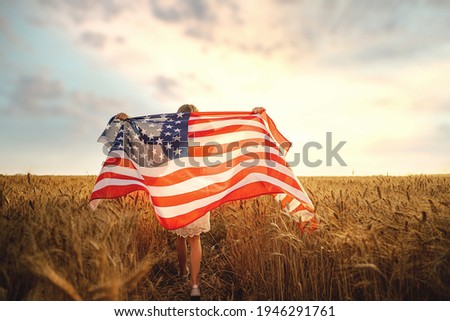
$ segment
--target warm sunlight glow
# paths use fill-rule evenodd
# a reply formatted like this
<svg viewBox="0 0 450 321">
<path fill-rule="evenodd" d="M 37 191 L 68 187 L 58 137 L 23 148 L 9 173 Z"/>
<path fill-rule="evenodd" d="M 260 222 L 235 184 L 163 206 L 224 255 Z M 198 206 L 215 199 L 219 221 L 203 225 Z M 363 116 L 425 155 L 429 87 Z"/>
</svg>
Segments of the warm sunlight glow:
<svg viewBox="0 0 450 321">
<path fill-rule="evenodd" d="M 450 172 L 450 92 L 448 88 L 448 76 L 450 72 L 450 8 L 447 3 L 427 1 L 418 3 L 393 2 L 392 6 L 374 5 L 369 1 L 344 0 L 331 3 L 327 1 L 241 1 L 211 2 L 176 1 L 100 2 L 7 2 L 0 13 L 1 85 L 0 90 L 1 132 L 7 139 L 0 173 L 97 174 L 104 156 L 96 140 L 111 116 L 122 111 L 133 116 L 176 110 L 181 104 L 192 103 L 204 110 L 250 110 L 256 106 L 264 106 L 282 132 L 294 143 L 291 158 L 300 153 L 307 142 L 319 142 L 325 149 L 310 151 L 311 160 L 325 159 L 326 132 L 332 132 L 333 145 L 346 141 L 339 153 L 347 165 L 309 167 L 303 162 L 294 167 L 297 175 L 347 175 L 445 173 Z M 40 153 L 39 159 L 31 161 L 29 155 Z"/>
</svg>

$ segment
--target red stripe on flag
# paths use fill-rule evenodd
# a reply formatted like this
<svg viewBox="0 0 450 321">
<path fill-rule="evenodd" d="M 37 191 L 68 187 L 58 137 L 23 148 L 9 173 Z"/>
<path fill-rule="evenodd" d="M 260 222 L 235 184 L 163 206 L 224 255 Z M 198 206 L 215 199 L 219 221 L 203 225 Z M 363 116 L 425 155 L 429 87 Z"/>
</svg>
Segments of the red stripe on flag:
<svg viewBox="0 0 450 321">
<path fill-rule="evenodd" d="M 139 190 L 141 190 L 148 194 L 148 189 L 140 185 L 132 184 L 128 185 L 121 185 L 123 186 L 115 185 L 111 185 L 105 186 L 105 187 L 95 191 L 91 194 L 90 201 L 97 199 L 108 199 L 117 198 Z"/>
<path fill-rule="evenodd" d="M 244 139 L 237 141 L 225 144 L 215 144 L 199 146 L 191 146 L 188 148 L 189 152 L 189 156 L 196 157 L 202 157 L 215 156 L 226 153 L 231 152 L 234 150 L 245 148 L 248 148 L 252 146 L 257 146 L 261 145 L 275 148 L 279 149 L 273 142 L 265 139 L 259 139 L 252 138 L 248 139 Z"/>
<path fill-rule="evenodd" d="M 107 166 L 120 166 L 122 167 L 136 169 L 136 168 L 132 162 L 128 159 L 126 159 L 119 157 L 108 157 L 105 161 L 103 165 L 104 167 Z"/>
</svg>

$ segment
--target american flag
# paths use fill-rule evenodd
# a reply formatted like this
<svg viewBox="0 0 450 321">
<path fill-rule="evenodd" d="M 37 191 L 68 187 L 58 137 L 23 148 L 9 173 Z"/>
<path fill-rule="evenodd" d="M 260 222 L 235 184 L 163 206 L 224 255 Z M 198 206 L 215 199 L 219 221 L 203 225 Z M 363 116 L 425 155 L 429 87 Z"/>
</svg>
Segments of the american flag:
<svg viewBox="0 0 450 321">
<path fill-rule="evenodd" d="M 130 118 L 124 121 L 112 117 L 98 141 L 104 143 L 108 150 L 108 154 L 94 187 L 90 200 L 91 207 L 95 209 L 101 199 L 116 198 L 141 190 L 148 194 L 158 220 L 162 226 L 168 229 L 175 229 L 187 225 L 221 204 L 231 201 L 245 199 L 265 194 L 275 194 L 285 209 L 301 223 L 314 218 L 313 205 L 299 181 L 287 164 L 285 157 L 291 145 L 277 129 L 271 118 L 264 111 L 259 114 L 244 112 L 193 112 L 161 114 Z"/>
</svg>

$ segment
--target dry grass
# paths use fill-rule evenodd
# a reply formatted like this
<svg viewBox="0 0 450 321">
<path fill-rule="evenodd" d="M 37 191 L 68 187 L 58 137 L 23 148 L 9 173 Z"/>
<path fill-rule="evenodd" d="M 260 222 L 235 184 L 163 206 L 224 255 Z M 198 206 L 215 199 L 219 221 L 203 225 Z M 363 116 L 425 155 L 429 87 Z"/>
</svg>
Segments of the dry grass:
<svg viewBox="0 0 450 321">
<path fill-rule="evenodd" d="M 296 226 L 269 196 L 224 205 L 213 211 L 212 231 L 203 236 L 204 259 L 201 273 L 203 298 L 208 300 L 450 300 L 450 217 L 449 176 L 411 176 L 407 177 L 370 177 L 302 178 L 302 182 L 309 190 L 321 219 L 320 227 L 313 234 L 301 234 Z M 96 177 L 54 177 L 26 176 L 0 176 L 0 299 L 16 300 L 187 300 L 187 284 L 181 284 L 176 276 L 177 262 L 173 235 L 159 226 L 148 203 L 135 196 L 101 203 L 97 211 L 92 212 L 86 204 Z"/>
</svg>

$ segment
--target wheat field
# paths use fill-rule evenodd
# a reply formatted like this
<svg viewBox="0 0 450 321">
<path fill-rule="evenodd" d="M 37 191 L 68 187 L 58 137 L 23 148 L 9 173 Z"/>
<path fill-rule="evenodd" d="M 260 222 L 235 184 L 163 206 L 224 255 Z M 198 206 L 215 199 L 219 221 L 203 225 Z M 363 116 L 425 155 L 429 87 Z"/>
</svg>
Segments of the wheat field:
<svg viewBox="0 0 450 321">
<path fill-rule="evenodd" d="M 202 300 L 450 300 L 450 176 L 443 175 L 429 176 L 420 175 L 400 177 L 373 176 L 369 177 L 305 177 L 301 179 L 315 205 L 321 222 L 313 233 L 301 233 L 297 226 L 269 195 L 225 204 L 212 211 L 211 232 L 202 235 L 203 257 L 201 275 Z M 155 218 L 150 205 L 138 194 L 115 200 L 103 201 L 95 213 L 86 205 L 96 176 L 70 176 L 0 175 L 0 299 L 7 300 L 188 300 L 188 283 L 182 283 L 177 276 L 177 260 L 173 234 L 160 227 Z"/>
</svg>

